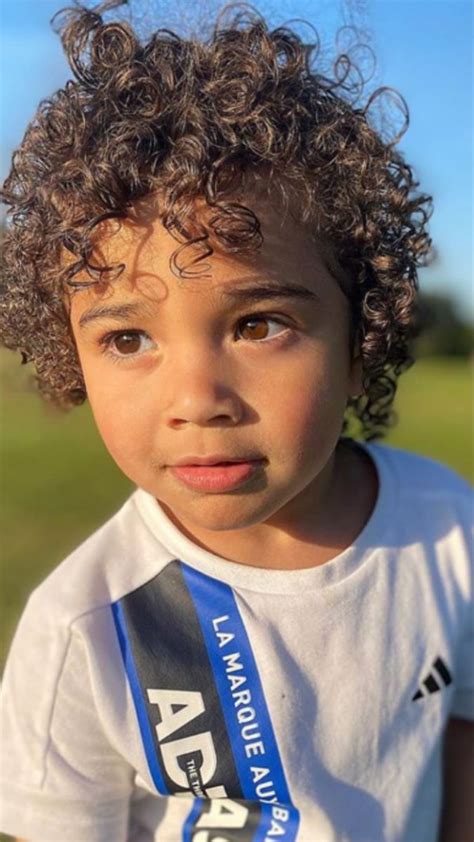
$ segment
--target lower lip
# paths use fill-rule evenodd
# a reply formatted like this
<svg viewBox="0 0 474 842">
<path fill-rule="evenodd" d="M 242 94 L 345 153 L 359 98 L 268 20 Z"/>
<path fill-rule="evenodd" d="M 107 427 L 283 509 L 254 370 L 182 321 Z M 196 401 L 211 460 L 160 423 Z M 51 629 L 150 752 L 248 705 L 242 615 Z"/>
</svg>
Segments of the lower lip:
<svg viewBox="0 0 474 842">
<path fill-rule="evenodd" d="M 262 460 L 249 462 L 242 462 L 225 465 L 203 466 L 196 465 L 176 466 L 171 466 L 171 472 L 180 482 L 193 489 L 218 492 L 232 490 L 251 477 L 262 463 Z"/>
</svg>

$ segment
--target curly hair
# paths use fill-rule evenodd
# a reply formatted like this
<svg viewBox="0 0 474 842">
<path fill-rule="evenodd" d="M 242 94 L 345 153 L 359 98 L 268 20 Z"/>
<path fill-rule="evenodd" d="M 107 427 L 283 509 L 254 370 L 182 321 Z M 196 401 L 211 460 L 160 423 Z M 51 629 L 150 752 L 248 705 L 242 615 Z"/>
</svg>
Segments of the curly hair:
<svg viewBox="0 0 474 842">
<path fill-rule="evenodd" d="M 171 271 L 184 278 L 201 274 L 213 240 L 230 253 L 257 251 L 263 240 L 257 216 L 233 196 L 249 172 L 267 172 L 269 182 L 288 206 L 297 195 L 299 217 L 329 243 L 339 268 L 350 280 L 349 291 L 353 326 L 363 365 L 364 394 L 348 400 L 343 431 L 355 422 L 365 440 L 377 439 L 394 420 L 393 405 L 398 375 L 413 362 L 410 352 L 417 288 L 417 268 L 427 262 L 431 247 L 426 225 L 431 212 L 431 197 L 417 192 L 419 186 L 403 156 L 370 123 L 372 103 L 388 89 L 376 89 L 363 107 L 356 107 L 350 75 L 354 66 L 348 54 L 338 56 L 332 78 L 317 71 L 318 47 L 305 44 L 288 26 L 272 30 L 251 6 L 234 10 L 227 26 L 219 18 L 209 39 L 183 38 L 166 29 L 158 29 L 144 44 L 127 22 L 105 22 L 103 15 L 128 0 L 107 0 L 90 10 L 79 4 L 61 11 L 57 26 L 74 78 L 40 105 L 15 155 L 1 195 L 9 208 L 4 243 L 0 308 L 0 334 L 3 345 L 21 352 L 23 362 L 34 362 L 39 393 L 59 407 L 66 408 L 82 403 L 87 396 L 69 320 L 67 298 L 78 285 L 112 283 L 124 266 L 97 266 L 92 260 L 95 239 L 104 220 L 132 217 L 139 201 L 158 192 L 162 198 L 161 222 L 180 244 L 171 260 Z M 211 212 L 208 224 L 193 219 L 196 198 L 205 201 Z M 79 271 L 91 280 L 74 280 Z"/>
</svg>

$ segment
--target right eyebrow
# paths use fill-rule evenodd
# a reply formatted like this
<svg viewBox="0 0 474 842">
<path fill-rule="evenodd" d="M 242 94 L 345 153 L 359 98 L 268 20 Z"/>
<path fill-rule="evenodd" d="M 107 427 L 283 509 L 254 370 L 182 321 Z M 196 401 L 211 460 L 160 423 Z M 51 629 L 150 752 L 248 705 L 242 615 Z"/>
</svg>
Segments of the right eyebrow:
<svg viewBox="0 0 474 842">
<path fill-rule="evenodd" d="M 151 307 L 141 302 L 139 303 L 127 303 L 112 305 L 98 305 L 84 312 L 79 319 L 79 326 L 81 330 L 89 323 L 95 320 L 109 318 L 118 321 L 133 317 L 143 317 L 151 314 Z"/>
</svg>

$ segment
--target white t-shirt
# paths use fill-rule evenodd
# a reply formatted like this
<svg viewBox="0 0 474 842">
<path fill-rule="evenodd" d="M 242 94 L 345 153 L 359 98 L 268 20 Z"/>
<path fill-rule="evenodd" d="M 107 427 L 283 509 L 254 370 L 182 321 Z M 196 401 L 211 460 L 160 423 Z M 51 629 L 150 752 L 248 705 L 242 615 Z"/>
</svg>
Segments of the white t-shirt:
<svg viewBox="0 0 474 842">
<path fill-rule="evenodd" d="M 469 562 L 474 498 L 467 484 L 439 463 L 381 445 L 364 445 L 377 467 L 380 488 L 373 514 L 354 544 L 322 567 L 289 571 L 259 569 L 227 561 L 195 545 L 178 530 L 150 494 L 137 489 L 120 511 L 65 560 L 31 596 L 16 633 L 4 677 L 2 697 L 2 806 L 0 830 L 37 842 L 317 842 L 434 842 L 437 834 L 441 784 L 441 736 L 449 715 L 472 718 L 474 689 Z"/>
</svg>

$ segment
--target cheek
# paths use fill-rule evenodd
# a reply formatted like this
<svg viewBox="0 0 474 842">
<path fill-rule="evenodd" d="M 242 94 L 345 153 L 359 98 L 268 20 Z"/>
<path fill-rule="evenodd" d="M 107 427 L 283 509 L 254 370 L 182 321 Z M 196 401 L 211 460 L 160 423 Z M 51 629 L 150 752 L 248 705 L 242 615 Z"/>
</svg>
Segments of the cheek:
<svg viewBox="0 0 474 842">
<path fill-rule="evenodd" d="M 107 449 L 112 457 L 124 471 L 126 466 L 137 461 L 144 450 L 149 450 L 151 432 L 147 413 L 143 411 L 143 407 L 138 407 L 136 401 L 123 395 L 119 396 L 110 389 L 94 388 L 94 384 L 90 384 L 88 391 L 89 401 L 96 425 Z"/>
<path fill-rule="evenodd" d="M 323 457 L 333 449 L 339 438 L 347 401 L 347 373 L 344 365 L 334 366 L 329 359 L 324 362 L 320 359 L 311 365 L 301 369 L 298 377 L 288 378 L 285 384 L 281 385 L 279 409 L 275 416 L 274 427 L 281 432 L 280 441 L 287 446 L 291 443 L 293 451 L 304 463 L 310 452 Z"/>
<path fill-rule="evenodd" d="M 321 354 L 314 355 L 311 359 L 305 359 L 303 364 L 294 366 L 292 370 L 276 384 L 277 388 L 273 389 L 274 393 L 278 393 L 281 410 L 290 424 L 296 424 L 337 416 L 344 411 L 347 399 L 348 374 L 346 361 L 341 359 L 340 355 Z"/>
<path fill-rule="evenodd" d="M 292 438 L 295 443 L 301 442 L 302 449 L 310 441 L 314 443 L 316 441 L 321 442 L 327 435 L 331 436 L 333 430 L 338 424 L 345 405 L 341 400 L 335 400 L 334 393 L 329 391 L 324 384 L 313 384 L 306 381 L 298 392 L 290 395 L 287 390 L 285 400 L 282 404 L 282 408 L 278 423 L 281 428 L 285 430 L 287 440 Z"/>
</svg>

